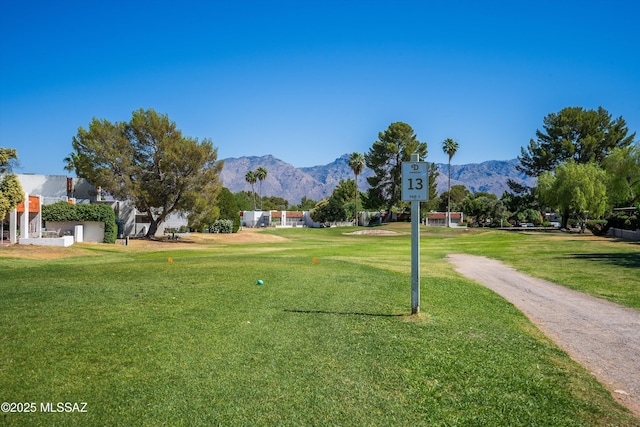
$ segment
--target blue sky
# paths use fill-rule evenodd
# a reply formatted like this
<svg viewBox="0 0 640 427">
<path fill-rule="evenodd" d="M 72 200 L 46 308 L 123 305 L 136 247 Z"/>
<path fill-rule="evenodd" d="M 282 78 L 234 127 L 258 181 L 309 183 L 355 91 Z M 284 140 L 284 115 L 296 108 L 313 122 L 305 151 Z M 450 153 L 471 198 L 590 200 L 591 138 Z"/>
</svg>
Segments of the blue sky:
<svg viewBox="0 0 640 427">
<path fill-rule="evenodd" d="M 0 0 L 0 146 L 17 148 L 20 160 L 19 173 L 66 174 L 63 160 L 72 150 L 71 141 L 80 126 L 86 128 L 93 117 L 115 121 L 129 121 L 133 109 L 148 108 L 167 114 L 187 136 L 212 139 L 220 158 L 270 154 L 299 167 L 329 163 L 344 153 L 368 151 L 380 132 L 397 120 L 411 124 L 420 140 L 428 142 L 428 161 L 447 162 L 440 144 L 446 138 L 455 138 L 461 146 L 452 163 L 459 164 L 516 158 L 541 126 L 544 116 L 568 106 L 607 109 L 614 117 L 623 116 L 631 131 L 640 131 L 640 32 L 636 29 L 640 6 L 639 0 L 523 1 L 266 1 L 24 1 Z"/>
</svg>

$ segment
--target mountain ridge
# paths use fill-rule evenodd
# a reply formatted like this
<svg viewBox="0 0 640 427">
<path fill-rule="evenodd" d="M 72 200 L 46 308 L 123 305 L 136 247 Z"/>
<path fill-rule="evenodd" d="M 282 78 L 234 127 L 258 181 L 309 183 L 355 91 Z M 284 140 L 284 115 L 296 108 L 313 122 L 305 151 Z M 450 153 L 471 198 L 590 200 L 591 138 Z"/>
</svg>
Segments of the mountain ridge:
<svg viewBox="0 0 640 427">
<path fill-rule="evenodd" d="M 298 168 L 271 155 L 257 156 L 247 156 L 223 159 L 224 166 L 220 176 L 224 186 L 234 193 L 245 190 L 251 191 L 251 186 L 244 178 L 248 171 L 263 167 L 267 170 L 267 177 L 262 184 L 262 195 L 282 197 L 292 204 L 298 204 L 303 197 L 320 200 L 329 196 L 340 180 L 354 178 L 354 174 L 348 164 L 349 154 L 344 154 L 329 164 Z M 473 193 L 483 191 L 495 194 L 499 197 L 508 189 L 507 183 L 509 179 L 530 186 L 535 185 L 535 180 L 516 170 L 517 159 L 510 160 L 491 160 L 483 162 L 460 165 L 451 165 L 451 185 L 464 185 Z M 439 194 L 447 190 L 447 164 L 436 163 L 440 173 L 436 181 Z M 367 166 L 358 177 L 358 187 L 362 192 L 369 188 L 366 178 L 372 176 L 373 172 Z M 255 183 L 254 188 L 258 193 L 260 183 Z"/>
</svg>

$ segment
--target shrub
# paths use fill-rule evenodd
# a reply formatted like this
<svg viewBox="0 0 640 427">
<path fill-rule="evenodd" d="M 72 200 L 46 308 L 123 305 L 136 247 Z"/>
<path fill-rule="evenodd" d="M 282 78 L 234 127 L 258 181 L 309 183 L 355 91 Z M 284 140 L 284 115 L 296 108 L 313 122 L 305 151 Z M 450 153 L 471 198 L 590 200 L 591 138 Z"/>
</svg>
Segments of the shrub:
<svg viewBox="0 0 640 427">
<path fill-rule="evenodd" d="M 615 214 L 609 218 L 609 227 L 619 228 L 620 229 L 635 230 L 640 228 L 640 223 L 638 214 L 629 214 L 625 212 L 621 212 Z"/>
<path fill-rule="evenodd" d="M 210 232 L 213 233 L 232 233 L 233 231 L 233 220 L 226 220 L 222 219 L 224 220 L 216 220 L 212 226 L 211 225 Z"/>
<path fill-rule="evenodd" d="M 105 223 L 103 243 L 115 243 L 117 235 L 116 215 L 112 207 L 102 204 L 87 204 L 73 205 L 63 201 L 48 205 L 42 206 L 42 217 L 43 221 L 56 222 L 72 222 L 93 221 Z"/>
<path fill-rule="evenodd" d="M 586 222 L 586 228 L 590 230 L 594 235 L 599 236 L 603 236 L 608 232 L 609 228 L 607 220 L 590 220 Z"/>
</svg>

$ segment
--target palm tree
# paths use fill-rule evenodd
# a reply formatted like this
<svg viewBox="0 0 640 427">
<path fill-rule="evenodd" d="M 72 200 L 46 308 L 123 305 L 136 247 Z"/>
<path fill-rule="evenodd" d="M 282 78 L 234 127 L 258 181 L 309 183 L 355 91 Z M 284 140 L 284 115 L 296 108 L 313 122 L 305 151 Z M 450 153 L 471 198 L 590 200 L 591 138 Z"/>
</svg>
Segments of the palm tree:
<svg viewBox="0 0 640 427">
<path fill-rule="evenodd" d="M 358 192 L 359 194 L 358 185 L 358 175 L 362 173 L 364 169 L 365 162 L 364 158 L 362 154 L 357 152 L 353 152 L 350 156 L 348 162 L 349 166 L 354 171 L 356 187 L 355 192 L 355 211 L 356 225 L 359 225 L 358 214 Z"/>
<path fill-rule="evenodd" d="M 448 193 L 447 216 L 447 227 L 450 227 L 450 208 L 451 172 L 451 160 L 454 155 L 459 147 L 459 144 L 454 140 L 450 138 L 446 138 L 442 143 L 442 148 L 445 154 L 448 154 L 449 158 L 448 167 Z"/>
<path fill-rule="evenodd" d="M 256 209 L 256 201 L 255 197 L 254 184 L 255 184 L 257 180 L 256 173 L 253 171 L 248 171 L 245 176 L 245 180 L 249 183 L 251 184 L 252 192 L 253 196 L 254 212 Z"/>
<path fill-rule="evenodd" d="M 262 183 L 266 178 L 268 173 L 266 169 L 263 167 L 258 167 L 256 171 L 255 172 L 255 178 L 260 181 L 259 182 L 259 190 L 261 205 L 261 211 L 262 209 Z"/>
</svg>

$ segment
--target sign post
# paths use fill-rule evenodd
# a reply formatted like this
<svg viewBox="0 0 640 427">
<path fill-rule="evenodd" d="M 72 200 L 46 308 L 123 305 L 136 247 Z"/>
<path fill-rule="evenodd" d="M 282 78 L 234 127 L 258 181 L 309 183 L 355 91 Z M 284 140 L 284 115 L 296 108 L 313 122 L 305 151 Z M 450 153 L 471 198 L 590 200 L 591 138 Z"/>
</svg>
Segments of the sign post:
<svg viewBox="0 0 640 427">
<path fill-rule="evenodd" d="M 402 200 L 411 202 L 411 266 L 412 288 L 411 294 L 412 314 L 419 314 L 420 294 L 420 232 L 419 228 L 420 220 L 420 201 L 428 201 L 428 170 L 426 162 L 421 162 L 418 154 L 415 153 L 411 155 L 411 162 L 402 162 Z"/>
</svg>

